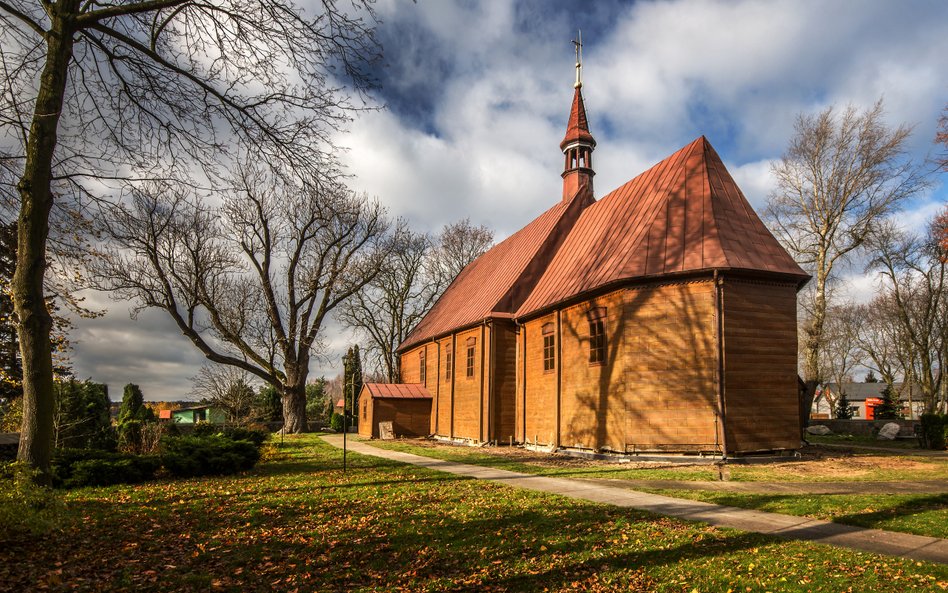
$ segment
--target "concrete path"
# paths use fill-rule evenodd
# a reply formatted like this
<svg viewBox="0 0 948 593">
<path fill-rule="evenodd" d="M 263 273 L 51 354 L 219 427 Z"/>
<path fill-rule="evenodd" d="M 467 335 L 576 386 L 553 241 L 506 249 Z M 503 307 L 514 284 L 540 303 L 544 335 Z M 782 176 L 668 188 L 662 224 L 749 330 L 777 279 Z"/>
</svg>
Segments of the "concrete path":
<svg viewBox="0 0 948 593">
<path fill-rule="evenodd" d="M 870 552 L 939 563 L 948 564 L 948 540 L 873 529 L 868 529 L 801 517 L 738 508 L 662 496 L 611 486 L 605 483 L 539 476 L 492 468 L 446 461 L 395 451 L 380 449 L 354 439 L 348 441 L 348 448 L 355 452 L 428 468 L 461 476 L 492 481 L 524 489 L 561 495 L 572 498 L 636 509 L 687 520 L 703 522 L 712 525 L 777 536 L 782 538 L 804 540 Z M 324 435 L 323 440 L 337 447 L 342 447 L 342 435 Z"/>
<path fill-rule="evenodd" d="M 905 481 L 901 482 L 856 481 L 842 482 L 757 482 L 662 480 L 643 480 L 592 478 L 576 478 L 589 483 L 604 482 L 612 486 L 631 489 L 643 489 L 695 490 L 783 495 L 808 494 L 941 494 L 948 493 L 948 480 Z"/>
</svg>

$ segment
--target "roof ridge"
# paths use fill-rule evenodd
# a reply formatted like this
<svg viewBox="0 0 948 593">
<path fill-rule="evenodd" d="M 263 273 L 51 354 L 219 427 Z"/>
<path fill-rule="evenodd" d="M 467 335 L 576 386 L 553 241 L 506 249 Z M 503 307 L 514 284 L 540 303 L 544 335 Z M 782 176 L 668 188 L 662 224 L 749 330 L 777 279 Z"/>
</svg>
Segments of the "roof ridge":
<svg viewBox="0 0 948 593">
<path fill-rule="evenodd" d="M 582 214 L 588 207 L 596 203 L 588 183 L 584 183 L 566 203 L 566 207 L 558 219 L 552 226 L 544 241 L 540 242 L 532 257 L 508 290 L 491 309 L 491 312 L 499 312 L 512 313 L 529 297 L 546 268 L 546 264 L 551 260 Z"/>
</svg>

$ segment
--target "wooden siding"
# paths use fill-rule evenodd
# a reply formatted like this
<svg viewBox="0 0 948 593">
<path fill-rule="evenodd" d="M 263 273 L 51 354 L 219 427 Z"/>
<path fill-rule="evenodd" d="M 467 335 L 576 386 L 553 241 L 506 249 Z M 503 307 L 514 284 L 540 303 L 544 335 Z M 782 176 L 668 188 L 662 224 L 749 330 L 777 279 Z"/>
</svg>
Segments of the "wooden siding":
<svg viewBox="0 0 948 593">
<path fill-rule="evenodd" d="M 556 370 L 546 373 L 543 368 L 543 349 L 542 328 L 545 324 L 555 320 L 555 316 L 551 315 L 528 322 L 521 327 L 521 331 L 526 337 L 525 393 L 521 393 L 518 402 L 519 411 L 518 415 L 523 427 L 518 434 L 518 441 L 548 445 L 555 444 L 557 435 L 556 418 L 556 406 L 557 374 L 560 361 L 556 360 Z"/>
<path fill-rule="evenodd" d="M 797 356 L 796 290 L 795 285 L 760 283 L 727 279 L 723 286 L 722 301 L 724 314 L 725 410 L 729 453 L 777 449 L 795 449 L 800 447 Z"/>
<path fill-rule="evenodd" d="M 521 330 L 526 332 L 526 385 L 518 402 L 525 440 L 568 447 L 619 451 L 650 450 L 713 450 L 719 441 L 715 376 L 716 359 L 713 284 L 711 280 L 642 286 L 622 290 L 563 309 L 558 334 L 560 355 L 557 361 L 561 384 L 559 436 L 557 432 L 557 374 L 542 371 L 542 327 L 556 316 L 543 317 L 526 323 Z M 605 307 L 606 359 L 602 364 L 589 364 L 589 324 L 587 312 L 592 307 Z"/>
<path fill-rule="evenodd" d="M 359 435 L 369 438 L 379 438 L 379 423 L 389 421 L 393 422 L 393 430 L 396 437 L 421 437 L 429 435 L 429 427 L 432 401 L 428 399 L 377 399 L 369 397 L 360 404 Z"/>
<path fill-rule="evenodd" d="M 477 328 L 456 334 L 455 346 L 456 370 L 453 404 L 453 425 L 450 432 L 446 434 L 442 428 L 440 432 L 453 438 L 479 440 L 481 435 L 482 359 L 483 340 L 481 326 Z M 469 338 L 475 338 L 473 376 L 467 377 L 467 342 Z"/>
<path fill-rule="evenodd" d="M 495 322 L 490 331 L 493 337 L 492 380 L 492 390 L 491 417 L 489 439 L 507 443 L 515 433 L 516 403 L 516 348 L 517 332 L 512 322 Z"/>
<path fill-rule="evenodd" d="M 427 389 L 433 393 L 437 385 L 437 358 L 438 354 L 436 345 L 431 343 L 425 343 L 410 350 L 401 355 L 400 364 L 400 383 L 412 383 L 416 384 L 423 383 Z M 425 381 L 421 382 L 420 362 L 419 353 L 425 351 Z"/>
</svg>

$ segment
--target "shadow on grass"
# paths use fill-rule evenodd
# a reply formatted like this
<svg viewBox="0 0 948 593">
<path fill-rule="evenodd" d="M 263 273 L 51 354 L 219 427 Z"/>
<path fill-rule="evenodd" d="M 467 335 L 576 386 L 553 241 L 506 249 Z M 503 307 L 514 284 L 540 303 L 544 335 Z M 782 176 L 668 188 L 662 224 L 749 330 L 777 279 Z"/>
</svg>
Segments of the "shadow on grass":
<svg viewBox="0 0 948 593">
<path fill-rule="evenodd" d="M 885 521 L 918 515 L 923 512 L 948 509 L 948 494 L 920 497 L 913 497 L 895 506 L 866 513 L 855 513 L 834 517 L 835 522 L 868 527 L 876 527 Z"/>
</svg>

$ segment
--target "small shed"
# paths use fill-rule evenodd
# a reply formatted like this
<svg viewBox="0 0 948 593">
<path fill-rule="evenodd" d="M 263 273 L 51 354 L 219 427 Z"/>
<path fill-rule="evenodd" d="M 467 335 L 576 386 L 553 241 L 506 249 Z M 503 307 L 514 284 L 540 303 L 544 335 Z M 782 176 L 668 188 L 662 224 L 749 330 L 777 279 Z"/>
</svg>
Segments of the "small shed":
<svg viewBox="0 0 948 593">
<path fill-rule="evenodd" d="M 222 409 L 206 405 L 183 408 L 172 411 L 171 420 L 181 424 L 195 424 L 199 422 L 205 422 L 213 424 L 222 424 L 226 422 L 226 415 Z"/>
<path fill-rule="evenodd" d="M 379 438 L 379 422 L 392 422 L 394 434 L 398 436 L 428 436 L 430 425 L 432 396 L 423 384 L 399 384 L 365 383 L 359 395 L 359 416 L 358 423 L 360 435 L 367 438 Z"/>
</svg>

